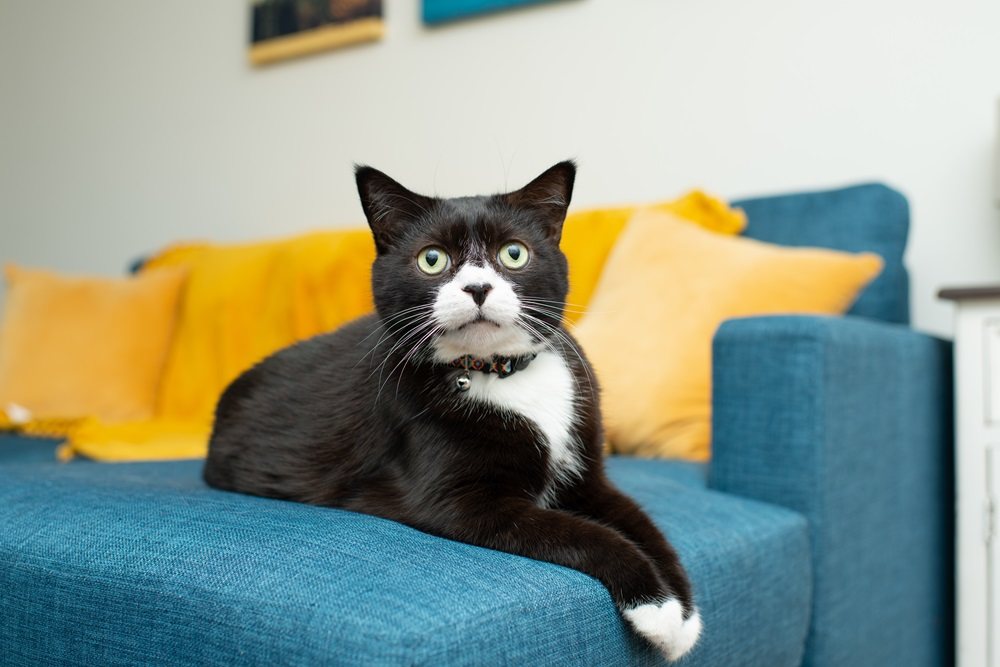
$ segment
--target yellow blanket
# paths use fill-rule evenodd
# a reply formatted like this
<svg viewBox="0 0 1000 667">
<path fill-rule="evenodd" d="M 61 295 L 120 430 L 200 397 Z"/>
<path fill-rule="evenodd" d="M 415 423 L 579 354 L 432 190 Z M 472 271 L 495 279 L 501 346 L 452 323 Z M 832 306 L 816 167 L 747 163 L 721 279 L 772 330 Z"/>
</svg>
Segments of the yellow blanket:
<svg viewBox="0 0 1000 667">
<path fill-rule="evenodd" d="M 0 427 L 16 428 L 24 433 L 67 437 L 61 456 L 66 459 L 76 454 L 103 461 L 162 460 L 205 456 L 215 402 L 226 386 L 245 369 L 280 348 L 336 327 L 371 311 L 370 268 L 375 250 L 367 229 L 314 232 L 282 240 L 236 245 L 188 244 L 169 247 L 149 260 L 143 270 L 164 266 L 183 266 L 189 270 L 178 326 L 161 383 L 155 420 L 149 422 L 106 424 L 85 416 L 75 419 L 15 424 L 0 412 Z M 625 207 L 571 213 L 564 228 L 562 246 L 569 260 L 571 289 L 566 319 L 571 323 L 579 318 L 595 288 L 608 253 L 636 207 Z M 720 233 L 738 234 L 746 224 L 742 212 L 732 210 L 721 201 L 696 190 L 676 200 L 653 205 Z"/>
</svg>

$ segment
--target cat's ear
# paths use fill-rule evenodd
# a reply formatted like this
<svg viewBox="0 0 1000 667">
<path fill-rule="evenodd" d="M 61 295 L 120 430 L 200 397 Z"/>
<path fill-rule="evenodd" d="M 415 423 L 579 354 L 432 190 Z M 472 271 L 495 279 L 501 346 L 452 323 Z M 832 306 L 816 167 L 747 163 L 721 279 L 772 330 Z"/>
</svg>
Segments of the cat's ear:
<svg viewBox="0 0 1000 667">
<path fill-rule="evenodd" d="M 521 189 L 504 195 L 508 204 L 516 208 L 529 209 L 545 227 L 546 234 L 557 243 L 560 239 L 563 225 L 572 194 L 576 171 L 576 164 L 572 161 L 565 161 L 552 166 Z"/>
<path fill-rule="evenodd" d="M 355 175 L 359 194 L 363 210 L 373 234 L 377 250 L 381 254 L 390 248 L 405 226 L 428 212 L 434 204 L 432 199 L 412 192 L 382 172 L 369 166 L 355 165 Z"/>
</svg>

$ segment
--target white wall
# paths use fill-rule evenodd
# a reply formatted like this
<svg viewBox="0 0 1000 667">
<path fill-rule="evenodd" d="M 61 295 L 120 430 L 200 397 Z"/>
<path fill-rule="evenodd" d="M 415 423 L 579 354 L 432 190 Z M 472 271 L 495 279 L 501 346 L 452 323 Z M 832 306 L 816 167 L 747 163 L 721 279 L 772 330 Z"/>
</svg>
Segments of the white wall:
<svg viewBox="0 0 1000 667">
<path fill-rule="evenodd" d="M 118 273 L 130 258 L 179 238 L 241 239 L 323 226 L 361 224 L 350 170 L 351 161 L 371 162 L 418 190 L 461 195 L 515 186 L 558 159 L 573 155 L 581 161 L 577 205 L 657 199 L 697 185 L 731 196 L 844 184 L 863 179 L 887 180 L 909 195 L 915 215 L 909 254 L 916 325 L 950 336 L 950 309 L 933 297 L 939 285 L 1000 279 L 1000 222 L 990 192 L 995 99 L 1000 92 L 1000 3 L 991 0 L 571 0 L 433 29 L 420 26 L 418 0 L 386 0 L 388 34 L 385 41 L 256 70 L 245 64 L 246 0 L 48 0 L 0 0 L 0 259 L 77 271 Z"/>
</svg>

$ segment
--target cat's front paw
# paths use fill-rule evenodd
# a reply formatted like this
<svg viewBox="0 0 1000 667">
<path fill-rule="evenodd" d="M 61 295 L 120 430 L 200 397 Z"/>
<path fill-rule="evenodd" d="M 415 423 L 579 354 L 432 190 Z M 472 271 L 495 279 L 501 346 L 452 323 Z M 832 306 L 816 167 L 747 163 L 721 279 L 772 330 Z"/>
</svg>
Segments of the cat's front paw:
<svg viewBox="0 0 1000 667">
<path fill-rule="evenodd" d="M 682 604 L 675 598 L 669 598 L 657 603 L 641 604 L 623 611 L 623 615 L 632 625 L 637 632 L 651 642 L 671 661 L 678 660 L 690 651 L 698 641 L 702 628 L 702 623 L 697 609 L 686 619 L 684 618 Z"/>
</svg>

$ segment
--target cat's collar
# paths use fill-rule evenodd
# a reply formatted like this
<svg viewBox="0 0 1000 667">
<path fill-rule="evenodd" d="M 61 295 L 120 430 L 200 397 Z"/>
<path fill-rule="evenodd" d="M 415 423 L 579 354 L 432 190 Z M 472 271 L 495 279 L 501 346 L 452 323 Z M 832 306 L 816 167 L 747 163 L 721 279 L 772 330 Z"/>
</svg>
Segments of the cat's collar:
<svg viewBox="0 0 1000 667">
<path fill-rule="evenodd" d="M 537 352 L 519 356 L 504 356 L 494 355 L 489 359 L 478 358 L 473 355 L 464 355 L 451 361 L 449 365 L 456 368 L 462 368 L 465 372 L 457 379 L 457 385 L 460 390 L 464 391 L 468 389 L 469 383 L 469 371 L 477 371 L 487 374 L 495 374 L 500 378 L 505 378 L 517 372 L 525 369 L 536 358 Z"/>
</svg>

